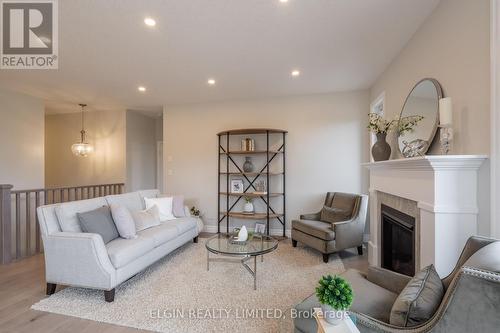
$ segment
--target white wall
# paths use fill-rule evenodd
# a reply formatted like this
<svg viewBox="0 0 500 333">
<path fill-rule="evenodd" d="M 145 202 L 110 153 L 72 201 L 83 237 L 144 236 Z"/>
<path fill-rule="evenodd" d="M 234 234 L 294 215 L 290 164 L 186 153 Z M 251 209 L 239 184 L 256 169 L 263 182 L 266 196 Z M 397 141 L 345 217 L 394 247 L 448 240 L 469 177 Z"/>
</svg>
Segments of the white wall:
<svg viewBox="0 0 500 333">
<path fill-rule="evenodd" d="M 24 95 L 0 90 L 0 183 L 5 184 L 13 184 L 15 189 L 31 189 L 44 187 L 44 105 L 42 100 Z"/>
<path fill-rule="evenodd" d="M 127 175 L 126 186 L 126 191 L 134 191 L 142 189 L 156 188 L 156 179 L 157 153 L 156 148 L 157 136 L 157 117 L 151 116 L 132 110 L 127 110 L 126 115 L 126 171 Z"/>
<path fill-rule="evenodd" d="M 125 153 L 125 136 L 126 124 L 124 111 L 93 111 L 85 113 L 85 127 L 87 134 L 87 141 L 94 145 L 95 152 L 86 157 L 78 157 L 73 155 L 71 151 L 71 145 L 80 140 L 81 118 L 81 113 L 55 114 L 46 116 L 45 137 L 46 148 L 45 153 L 45 181 L 47 187 L 71 186 L 114 183 L 124 183 L 126 178 L 125 170 L 126 166 Z"/>
<path fill-rule="evenodd" d="M 227 129 L 259 127 L 284 129 L 289 131 L 287 138 L 287 229 L 291 219 L 298 217 L 300 213 L 316 212 L 321 208 L 325 193 L 329 191 L 367 192 L 366 171 L 359 165 L 368 159 L 367 147 L 364 143 L 369 139 L 366 128 L 370 94 L 366 91 L 257 100 L 176 106 L 165 106 L 164 111 L 164 156 L 166 175 L 166 192 L 184 194 L 188 203 L 198 206 L 205 215 L 205 224 L 216 226 L 217 204 L 217 133 Z M 275 223 L 274 228 L 280 227 Z"/>
<path fill-rule="evenodd" d="M 371 88 L 371 101 L 385 91 L 385 115 L 391 119 L 400 112 L 407 94 L 420 79 L 428 77 L 437 79 L 443 87 L 444 96 L 452 96 L 455 138 L 451 152 L 453 154 L 490 154 L 490 21 L 489 0 L 442 0 L 435 10 L 414 35 L 402 51 L 392 62 Z M 478 233 L 488 236 L 490 227 L 489 197 L 489 161 L 480 170 L 479 204 L 480 208 Z M 393 150 L 397 149 L 393 137 L 391 141 Z M 432 147 L 432 152 L 438 152 L 437 147 Z"/>
</svg>

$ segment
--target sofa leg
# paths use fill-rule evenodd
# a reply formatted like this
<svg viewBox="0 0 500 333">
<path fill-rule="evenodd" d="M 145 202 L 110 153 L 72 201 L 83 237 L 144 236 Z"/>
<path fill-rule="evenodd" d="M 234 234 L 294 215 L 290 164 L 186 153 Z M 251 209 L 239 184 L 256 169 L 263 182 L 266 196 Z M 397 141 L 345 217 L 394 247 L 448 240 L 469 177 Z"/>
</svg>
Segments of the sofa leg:
<svg viewBox="0 0 500 333">
<path fill-rule="evenodd" d="M 321 254 L 323 255 L 323 259 L 324 263 L 328 263 L 329 259 L 329 254 Z"/>
<path fill-rule="evenodd" d="M 108 302 L 113 302 L 114 300 L 115 294 L 115 290 L 113 287 L 113 289 L 108 291 L 104 291 L 105 301 Z"/>
<path fill-rule="evenodd" d="M 46 295 L 50 295 L 54 294 L 56 290 L 57 284 L 49 283 L 47 283 L 46 286 Z"/>
<path fill-rule="evenodd" d="M 363 255 L 363 249 L 362 245 L 357 247 L 358 255 Z"/>
<path fill-rule="evenodd" d="M 292 238 L 292 245 L 293 247 L 297 247 L 297 240 L 293 240 Z"/>
<path fill-rule="evenodd" d="M 196 243 L 198 243 L 198 237 L 197 235 L 194 239 L 193 237 L 193 242 Z"/>
</svg>

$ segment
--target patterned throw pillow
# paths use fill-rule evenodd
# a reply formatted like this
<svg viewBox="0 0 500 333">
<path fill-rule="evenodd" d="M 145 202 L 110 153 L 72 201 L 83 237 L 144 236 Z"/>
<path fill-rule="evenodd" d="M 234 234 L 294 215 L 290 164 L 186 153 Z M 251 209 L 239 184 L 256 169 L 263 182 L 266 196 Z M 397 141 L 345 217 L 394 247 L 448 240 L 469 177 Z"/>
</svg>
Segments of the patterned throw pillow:
<svg viewBox="0 0 500 333">
<path fill-rule="evenodd" d="M 402 327 L 409 327 L 418 325 L 423 323 L 431 318 L 439 306 L 444 295 L 444 288 L 442 282 L 433 265 L 426 267 L 416 274 L 409 282 L 397 298 L 391 310 L 390 319 L 390 324 Z"/>
</svg>

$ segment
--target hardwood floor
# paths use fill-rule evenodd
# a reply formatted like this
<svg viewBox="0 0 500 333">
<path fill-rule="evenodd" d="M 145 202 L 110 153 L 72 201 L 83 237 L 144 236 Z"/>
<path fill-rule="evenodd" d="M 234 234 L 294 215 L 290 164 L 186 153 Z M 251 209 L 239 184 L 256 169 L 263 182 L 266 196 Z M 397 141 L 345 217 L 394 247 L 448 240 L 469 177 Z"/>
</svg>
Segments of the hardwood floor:
<svg viewBox="0 0 500 333">
<path fill-rule="evenodd" d="M 30 333 L 34 332 L 61 333 L 69 332 L 74 333 L 91 333 L 98 332 L 109 333 L 148 332 L 140 330 L 71 317 L 32 310 L 30 308 L 32 304 L 45 297 L 44 263 L 43 255 L 37 255 L 9 265 L 0 265 L 0 333 Z M 353 268 L 365 271 L 368 265 L 366 253 L 360 257 L 355 249 L 339 253 L 346 269 Z M 211 237 L 211 234 L 203 233 L 198 237 L 203 238 Z"/>
</svg>

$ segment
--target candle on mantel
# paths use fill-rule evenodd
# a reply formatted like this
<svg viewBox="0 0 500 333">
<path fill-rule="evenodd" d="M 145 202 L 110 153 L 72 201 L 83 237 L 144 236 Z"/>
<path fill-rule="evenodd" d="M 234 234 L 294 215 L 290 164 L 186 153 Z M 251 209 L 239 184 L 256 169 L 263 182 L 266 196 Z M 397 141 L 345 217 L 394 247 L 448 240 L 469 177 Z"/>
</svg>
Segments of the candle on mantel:
<svg viewBox="0 0 500 333">
<path fill-rule="evenodd" d="M 451 125 L 453 117 L 452 112 L 452 102 L 451 97 L 447 97 L 439 100 L 439 109 L 440 125 Z"/>
</svg>

